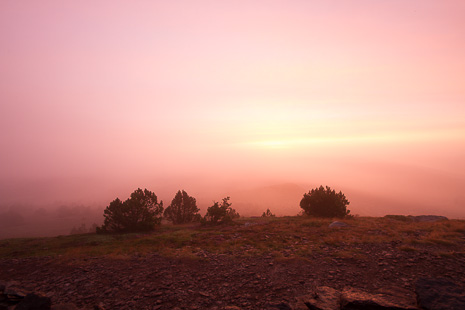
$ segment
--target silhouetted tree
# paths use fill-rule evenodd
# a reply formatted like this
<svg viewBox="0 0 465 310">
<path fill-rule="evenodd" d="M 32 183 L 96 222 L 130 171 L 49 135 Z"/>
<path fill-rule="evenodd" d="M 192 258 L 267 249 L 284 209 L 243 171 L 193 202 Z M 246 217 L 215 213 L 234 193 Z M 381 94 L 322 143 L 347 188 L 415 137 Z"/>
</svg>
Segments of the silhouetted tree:
<svg viewBox="0 0 465 310">
<path fill-rule="evenodd" d="M 145 189 L 143 190 L 139 188 L 131 194 L 130 198 L 123 202 L 118 197 L 108 205 L 104 211 L 104 224 L 96 229 L 97 233 L 108 232 L 127 232 L 148 231 L 152 230 L 161 223 L 161 217 L 163 213 L 163 205 L 162 201 L 158 202 L 157 197 L 154 193 Z"/>
<path fill-rule="evenodd" d="M 269 210 L 271 209 L 267 209 L 265 213 L 264 211 L 261 217 L 275 217 L 275 215 Z"/>
<path fill-rule="evenodd" d="M 164 214 L 165 217 L 174 224 L 180 224 L 187 223 L 200 220 L 200 216 L 198 213 L 199 209 L 197 207 L 195 198 L 190 196 L 183 190 L 177 192 L 170 205 L 165 209 Z"/>
<path fill-rule="evenodd" d="M 219 202 L 215 202 L 212 206 L 208 208 L 205 216 L 202 220 L 202 224 L 218 224 L 231 222 L 235 218 L 239 218 L 240 216 L 238 212 L 231 207 L 232 204 L 229 202 L 230 196 L 222 199 L 221 206 Z"/>
<path fill-rule="evenodd" d="M 329 187 L 324 188 L 322 185 L 318 188 L 313 189 L 307 193 L 305 193 L 300 203 L 300 207 L 304 210 L 305 214 L 312 216 L 333 218 L 331 217 L 343 218 L 351 212 L 346 208 L 350 203 L 342 192 L 337 193 Z"/>
</svg>

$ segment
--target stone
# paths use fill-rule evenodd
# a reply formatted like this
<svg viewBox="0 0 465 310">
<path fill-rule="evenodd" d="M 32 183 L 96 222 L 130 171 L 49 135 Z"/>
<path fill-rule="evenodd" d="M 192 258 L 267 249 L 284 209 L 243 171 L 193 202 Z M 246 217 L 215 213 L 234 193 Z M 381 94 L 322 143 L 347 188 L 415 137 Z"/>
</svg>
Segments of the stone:
<svg viewBox="0 0 465 310">
<path fill-rule="evenodd" d="M 344 288 L 341 294 L 340 301 L 340 310 L 360 310 L 364 309 L 369 310 L 414 310 L 418 309 L 415 304 L 415 300 L 411 300 L 408 296 L 381 294 L 372 294 L 353 288 Z"/>
<path fill-rule="evenodd" d="M 210 294 L 206 292 L 199 291 L 199 295 L 203 296 L 204 297 L 210 297 Z"/>
<path fill-rule="evenodd" d="M 339 302 L 341 293 L 333 288 L 322 286 L 323 287 L 318 287 L 309 295 L 302 296 L 297 298 L 297 302 L 293 306 L 293 310 L 309 310 L 307 309 L 316 310 L 330 310 L 339 309 Z"/>
<path fill-rule="evenodd" d="M 448 218 L 444 216 L 430 215 L 421 215 L 417 216 L 408 216 L 410 217 L 416 222 L 435 222 L 444 220 L 448 220 Z"/>
<path fill-rule="evenodd" d="M 51 299 L 48 297 L 42 294 L 38 293 L 28 293 L 22 301 L 18 303 L 15 309 L 16 310 L 51 310 Z"/>
<path fill-rule="evenodd" d="M 331 228 L 335 228 L 347 227 L 351 226 L 347 224 L 342 222 L 336 221 L 335 221 L 328 225 L 330 226 L 327 227 Z"/>
<path fill-rule="evenodd" d="M 8 283 L 5 288 L 3 294 L 7 296 L 10 299 L 23 299 L 28 293 L 28 292 L 19 287 L 16 283 L 12 284 L 13 283 Z"/>
<path fill-rule="evenodd" d="M 422 309 L 429 310 L 456 309 L 465 309 L 465 289 L 450 280 L 441 278 L 419 278 L 415 284 L 415 291 L 417 295 L 417 300 L 418 304 Z"/>
</svg>

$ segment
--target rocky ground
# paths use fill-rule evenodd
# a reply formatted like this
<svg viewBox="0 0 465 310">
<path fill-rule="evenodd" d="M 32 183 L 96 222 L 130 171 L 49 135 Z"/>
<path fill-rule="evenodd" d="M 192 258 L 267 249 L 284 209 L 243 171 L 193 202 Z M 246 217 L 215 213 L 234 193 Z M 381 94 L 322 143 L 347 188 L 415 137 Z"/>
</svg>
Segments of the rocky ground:
<svg viewBox="0 0 465 310">
<path fill-rule="evenodd" d="M 72 303 L 83 309 L 92 309 L 97 305 L 106 309 L 285 309 L 295 301 L 296 297 L 309 294 L 315 287 L 326 286 L 339 290 L 350 287 L 373 293 L 386 291 L 396 291 L 415 300 L 414 284 L 419 277 L 445 278 L 465 286 L 465 258 L 464 254 L 437 255 L 435 250 L 425 246 L 424 250 L 407 251 L 395 242 L 386 243 L 351 245 L 343 246 L 321 245 L 319 249 L 305 256 L 292 256 L 292 248 L 284 251 L 280 257 L 272 253 L 248 256 L 245 249 L 243 253 L 225 254 L 216 254 L 201 250 L 193 257 L 166 257 L 156 253 L 117 258 L 110 258 L 105 256 L 72 258 L 60 257 L 0 258 L 0 279 L 6 281 L 16 281 L 16 286 L 20 286 L 27 290 L 43 292 L 52 298 L 53 304 Z M 337 253 L 355 253 L 362 255 L 341 255 Z"/>
</svg>

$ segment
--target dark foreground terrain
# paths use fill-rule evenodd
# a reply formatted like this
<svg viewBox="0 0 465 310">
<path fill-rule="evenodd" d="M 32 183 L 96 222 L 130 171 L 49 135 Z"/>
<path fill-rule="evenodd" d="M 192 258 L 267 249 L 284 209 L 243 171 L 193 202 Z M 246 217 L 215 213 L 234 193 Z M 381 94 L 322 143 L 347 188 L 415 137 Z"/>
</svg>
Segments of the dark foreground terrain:
<svg viewBox="0 0 465 310">
<path fill-rule="evenodd" d="M 38 239 L 13 239 L 0 241 L 0 280 L 8 282 L 10 286 L 25 290 L 42 292 L 51 297 L 53 305 L 72 303 L 79 308 L 92 309 L 98 305 L 105 309 L 293 309 L 297 297 L 311 294 L 317 287 L 326 286 L 338 290 L 353 288 L 369 293 L 395 293 L 415 302 L 415 282 L 420 278 L 439 278 L 451 280 L 459 285 L 465 286 L 465 222 L 452 220 L 419 223 L 400 218 L 356 218 L 345 222 L 351 226 L 339 228 L 328 228 L 330 221 L 296 218 L 241 220 L 232 227 L 201 228 L 195 227 L 170 228 L 148 235 L 111 236 L 85 235 Z"/>
</svg>

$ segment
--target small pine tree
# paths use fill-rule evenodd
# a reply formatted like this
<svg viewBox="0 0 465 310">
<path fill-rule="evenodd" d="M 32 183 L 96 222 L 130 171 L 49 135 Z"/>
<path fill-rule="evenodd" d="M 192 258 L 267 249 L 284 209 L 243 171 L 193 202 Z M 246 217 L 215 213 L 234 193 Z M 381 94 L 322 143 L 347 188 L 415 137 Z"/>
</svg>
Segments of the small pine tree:
<svg viewBox="0 0 465 310">
<path fill-rule="evenodd" d="M 165 209 L 164 213 L 164 217 L 175 224 L 180 224 L 192 222 L 200 220 L 200 216 L 198 213 L 199 209 L 196 204 L 196 199 L 190 196 L 183 190 L 177 192 L 170 205 Z"/>
<path fill-rule="evenodd" d="M 311 216 L 333 218 L 331 217 L 342 218 L 346 216 L 351 212 L 346 208 L 350 203 L 342 192 L 337 193 L 329 187 L 324 188 L 322 185 L 318 188 L 313 189 L 307 193 L 305 193 L 300 203 L 300 206 L 306 214 Z"/>
<path fill-rule="evenodd" d="M 239 218 L 240 216 L 238 212 L 235 209 L 231 208 L 231 203 L 229 202 L 230 196 L 222 199 L 221 206 L 219 202 L 215 202 L 212 206 L 208 208 L 205 216 L 202 220 L 202 224 L 219 224 L 232 222 L 233 218 Z"/>
<path fill-rule="evenodd" d="M 111 202 L 104 211 L 104 224 L 100 227 L 96 228 L 97 233 L 112 232 L 128 232 L 149 231 L 154 229 L 157 225 L 161 224 L 161 217 L 163 213 L 163 205 L 162 201 L 158 202 L 157 196 L 153 192 L 139 188 L 131 194 L 130 198 L 123 202 L 118 198 Z"/>
<path fill-rule="evenodd" d="M 269 210 L 271 209 L 267 209 L 265 213 L 264 211 L 261 217 L 275 217 L 275 215 Z"/>
</svg>

